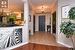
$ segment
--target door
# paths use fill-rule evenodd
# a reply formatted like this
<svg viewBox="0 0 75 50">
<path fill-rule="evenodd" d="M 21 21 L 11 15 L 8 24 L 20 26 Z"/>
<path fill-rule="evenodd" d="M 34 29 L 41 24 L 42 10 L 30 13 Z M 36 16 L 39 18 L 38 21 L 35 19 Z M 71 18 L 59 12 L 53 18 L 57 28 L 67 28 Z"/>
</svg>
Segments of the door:
<svg viewBox="0 0 75 50">
<path fill-rule="evenodd" d="M 45 16 L 43 15 L 41 16 L 39 16 L 39 31 L 45 31 Z"/>
</svg>

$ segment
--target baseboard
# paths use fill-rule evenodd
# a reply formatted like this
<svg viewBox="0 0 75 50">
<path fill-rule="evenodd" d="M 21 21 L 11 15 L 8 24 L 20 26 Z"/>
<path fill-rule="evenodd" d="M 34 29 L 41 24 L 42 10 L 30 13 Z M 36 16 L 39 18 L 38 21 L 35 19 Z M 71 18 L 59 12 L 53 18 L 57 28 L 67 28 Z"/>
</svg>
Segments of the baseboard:
<svg viewBox="0 0 75 50">
<path fill-rule="evenodd" d="M 58 41 L 56 42 L 58 43 L 65 46 L 65 47 L 72 48 L 74 47 L 68 45 Z"/>
<path fill-rule="evenodd" d="M 22 46 L 29 43 L 30 42 L 24 42 L 26 43 L 22 43 L 11 47 L 3 49 L 1 50 L 11 50 L 18 47 Z"/>
</svg>

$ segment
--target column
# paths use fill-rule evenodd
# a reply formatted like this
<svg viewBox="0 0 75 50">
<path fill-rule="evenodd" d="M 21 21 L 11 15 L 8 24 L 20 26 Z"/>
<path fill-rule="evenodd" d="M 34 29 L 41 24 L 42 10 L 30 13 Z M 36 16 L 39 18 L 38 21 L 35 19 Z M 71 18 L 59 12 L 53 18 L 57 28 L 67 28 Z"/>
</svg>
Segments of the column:
<svg viewBox="0 0 75 50">
<path fill-rule="evenodd" d="M 24 43 L 29 41 L 29 35 L 28 28 L 28 24 L 29 12 L 29 7 L 28 0 L 24 0 L 24 23 L 25 21 L 23 28 L 23 41 Z"/>
</svg>

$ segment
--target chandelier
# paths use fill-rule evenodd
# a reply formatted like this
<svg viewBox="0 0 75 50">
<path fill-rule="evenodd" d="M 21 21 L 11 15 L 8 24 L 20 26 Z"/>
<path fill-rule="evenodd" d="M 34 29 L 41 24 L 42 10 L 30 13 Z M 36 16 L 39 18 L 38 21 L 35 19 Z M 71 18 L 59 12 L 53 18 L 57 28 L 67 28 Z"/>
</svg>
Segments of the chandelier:
<svg viewBox="0 0 75 50">
<path fill-rule="evenodd" d="M 0 9 L 2 9 L 1 13 L 0 11 L 0 16 L 6 16 L 6 13 L 4 11 L 5 8 L 8 8 L 8 0 L 0 0 Z"/>
<path fill-rule="evenodd" d="M 0 8 L 7 8 L 8 6 L 8 0 L 0 0 Z"/>
<path fill-rule="evenodd" d="M 48 5 L 47 4 L 47 0 L 42 0 L 42 4 L 41 5 L 37 7 L 36 12 L 37 13 L 46 13 L 50 12 L 50 9 Z"/>
<path fill-rule="evenodd" d="M 41 5 L 40 7 L 40 11 L 43 13 L 47 11 L 48 10 L 48 6 L 46 5 Z"/>
</svg>

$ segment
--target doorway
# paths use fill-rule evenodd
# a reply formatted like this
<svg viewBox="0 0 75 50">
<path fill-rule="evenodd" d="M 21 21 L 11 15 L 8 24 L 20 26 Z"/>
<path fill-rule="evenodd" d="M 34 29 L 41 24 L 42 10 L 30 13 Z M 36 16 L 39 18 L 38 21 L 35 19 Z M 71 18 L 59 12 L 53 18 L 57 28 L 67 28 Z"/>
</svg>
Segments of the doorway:
<svg viewBox="0 0 75 50">
<path fill-rule="evenodd" d="M 45 32 L 45 16 L 43 15 L 41 16 L 39 16 L 39 21 L 38 19 L 39 23 L 39 31 L 44 32 Z"/>
<path fill-rule="evenodd" d="M 33 15 L 33 31 L 35 34 L 35 15 Z"/>
<path fill-rule="evenodd" d="M 52 15 L 52 33 L 55 34 L 56 34 L 56 13 L 55 11 Z"/>
<path fill-rule="evenodd" d="M 3 21 L 2 22 L 3 16 L 0 16 L 0 25 Z"/>
</svg>

